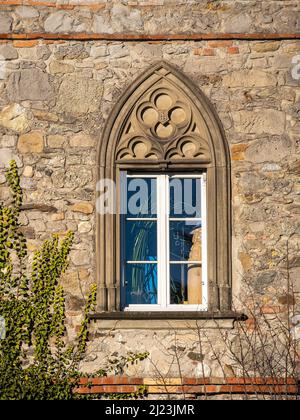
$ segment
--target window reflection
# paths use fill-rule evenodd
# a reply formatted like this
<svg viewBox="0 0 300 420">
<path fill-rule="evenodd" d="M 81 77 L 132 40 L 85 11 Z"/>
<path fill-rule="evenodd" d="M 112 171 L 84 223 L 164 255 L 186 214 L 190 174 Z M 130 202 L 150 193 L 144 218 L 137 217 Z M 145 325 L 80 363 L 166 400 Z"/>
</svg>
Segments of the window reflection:
<svg viewBox="0 0 300 420">
<path fill-rule="evenodd" d="M 125 284 L 126 288 L 126 301 L 127 305 L 134 304 L 157 304 L 157 264 L 127 264 L 126 271 L 126 280 Z"/>
<path fill-rule="evenodd" d="M 171 264 L 170 269 L 170 303 L 173 304 L 197 304 L 197 305 L 202 303 L 202 264 L 193 263 L 191 264 Z"/>
<path fill-rule="evenodd" d="M 190 260 L 195 261 L 201 261 L 201 222 L 172 221 L 170 223 L 170 261 L 186 261 Z"/>
</svg>

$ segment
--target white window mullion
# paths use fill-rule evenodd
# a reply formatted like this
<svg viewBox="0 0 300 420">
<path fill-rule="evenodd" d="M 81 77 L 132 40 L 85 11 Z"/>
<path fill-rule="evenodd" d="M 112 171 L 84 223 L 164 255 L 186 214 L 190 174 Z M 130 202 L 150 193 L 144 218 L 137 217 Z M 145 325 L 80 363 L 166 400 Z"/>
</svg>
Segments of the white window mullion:
<svg viewBox="0 0 300 420">
<path fill-rule="evenodd" d="M 165 245 L 166 241 L 165 232 L 165 222 L 164 218 L 165 212 L 165 186 L 164 177 L 158 174 L 157 179 L 157 237 L 158 245 L 157 243 L 158 255 L 158 306 L 159 304 L 163 310 L 166 306 L 165 285 Z"/>
</svg>

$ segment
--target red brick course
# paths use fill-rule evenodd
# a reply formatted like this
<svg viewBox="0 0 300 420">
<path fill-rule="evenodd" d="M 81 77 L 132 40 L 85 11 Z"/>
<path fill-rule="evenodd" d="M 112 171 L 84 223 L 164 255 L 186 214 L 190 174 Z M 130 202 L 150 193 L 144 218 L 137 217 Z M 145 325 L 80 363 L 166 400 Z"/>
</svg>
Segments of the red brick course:
<svg viewBox="0 0 300 420">
<path fill-rule="evenodd" d="M 146 378 L 142 378 L 111 376 L 113 377 L 93 378 L 81 378 L 78 385 L 76 392 L 80 394 L 121 394 L 134 393 L 139 391 L 140 386 L 145 386 L 146 392 L 158 394 L 188 394 L 192 396 L 211 394 L 209 395 L 226 394 L 264 394 L 299 395 L 299 385 L 298 381 L 292 378 L 263 378 L 259 377 L 247 378 L 238 378 L 234 377 L 224 378 L 181 378 L 170 378 L 167 380 L 158 380 Z M 180 386 L 173 384 L 182 382 Z M 151 382 L 151 385 L 146 385 Z"/>
<path fill-rule="evenodd" d="M 70 33 L 66 34 L 60 33 L 49 33 L 43 32 L 41 33 L 0 33 L 0 39 L 15 40 L 35 40 L 39 39 L 44 40 L 65 40 L 92 41 L 103 40 L 134 41 L 159 41 L 163 42 L 172 41 L 209 41 L 248 40 L 293 40 L 300 39 L 300 33 L 250 33 L 246 34 L 224 33 L 187 34 L 131 34 L 123 33 L 117 34 L 95 33 Z"/>
</svg>

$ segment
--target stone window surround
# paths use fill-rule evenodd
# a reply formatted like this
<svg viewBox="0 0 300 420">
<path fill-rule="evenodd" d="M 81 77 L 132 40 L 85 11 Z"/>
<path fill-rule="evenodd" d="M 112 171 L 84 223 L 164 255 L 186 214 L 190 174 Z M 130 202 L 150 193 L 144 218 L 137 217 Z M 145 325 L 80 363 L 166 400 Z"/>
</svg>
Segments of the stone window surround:
<svg viewBox="0 0 300 420">
<path fill-rule="evenodd" d="M 143 73 L 138 79 L 133 82 L 117 103 L 108 119 L 98 153 L 98 169 L 99 179 L 109 178 L 115 180 L 118 186 L 119 171 L 124 170 L 133 171 L 170 171 L 183 172 L 207 171 L 207 198 L 208 218 L 207 222 L 208 242 L 208 311 L 185 314 L 181 312 L 172 313 L 168 312 L 152 312 L 145 314 L 120 311 L 120 260 L 119 239 L 120 233 L 119 218 L 115 215 L 97 215 L 96 248 L 97 259 L 96 263 L 98 290 L 97 313 L 91 317 L 106 322 L 110 325 L 115 320 L 119 320 L 119 326 L 132 325 L 135 319 L 137 323 L 146 320 L 151 329 L 151 320 L 173 320 L 182 321 L 182 326 L 188 320 L 243 320 L 244 316 L 232 311 L 231 251 L 231 175 L 230 154 L 228 144 L 220 122 L 212 106 L 204 95 L 193 82 L 175 68 L 164 62 L 159 62 Z M 178 86 L 174 86 L 175 94 L 181 94 L 197 115 L 199 126 L 206 131 L 206 139 L 211 159 L 207 158 L 207 149 L 202 155 L 179 159 L 166 158 L 162 155 L 156 156 L 156 160 L 137 157 L 128 141 L 124 160 L 120 158 L 124 142 L 121 137 L 124 136 L 125 125 L 132 116 L 131 112 L 143 93 L 151 87 L 152 79 L 161 71 L 162 79 L 169 77 Z M 150 144 L 146 148 L 150 155 L 156 149 Z M 105 238 L 114 238 L 109 240 Z"/>
</svg>

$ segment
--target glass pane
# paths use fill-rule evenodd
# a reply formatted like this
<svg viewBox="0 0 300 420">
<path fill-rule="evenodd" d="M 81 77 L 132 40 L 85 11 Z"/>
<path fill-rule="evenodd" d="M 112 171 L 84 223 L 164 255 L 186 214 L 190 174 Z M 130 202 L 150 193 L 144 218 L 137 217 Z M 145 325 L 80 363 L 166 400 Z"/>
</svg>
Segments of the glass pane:
<svg viewBox="0 0 300 420">
<path fill-rule="evenodd" d="M 125 277 L 126 299 L 126 306 L 130 304 L 157 304 L 157 263 L 151 264 L 127 264 L 126 269 Z"/>
<path fill-rule="evenodd" d="M 126 190 L 127 198 L 126 203 L 127 207 L 127 211 L 124 212 L 129 217 L 145 218 L 153 217 L 153 218 L 157 217 L 157 182 L 155 178 L 127 178 L 127 192 Z"/>
<path fill-rule="evenodd" d="M 157 260 L 157 221 L 142 221 L 138 220 L 136 221 L 126 221 L 125 245 L 126 253 L 126 261 L 150 261 Z"/>
<path fill-rule="evenodd" d="M 177 221 L 170 221 L 170 261 L 202 261 L 202 233 L 201 222 Z"/>
<path fill-rule="evenodd" d="M 201 264 L 170 264 L 170 304 L 192 304 L 196 305 L 202 303 L 202 269 Z"/>
<path fill-rule="evenodd" d="M 183 218 L 187 218 L 194 217 L 201 218 L 201 178 L 194 179 L 182 178 L 170 178 L 170 217 Z"/>
</svg>

